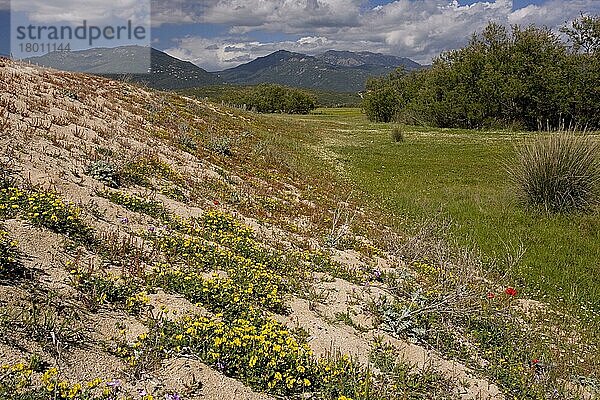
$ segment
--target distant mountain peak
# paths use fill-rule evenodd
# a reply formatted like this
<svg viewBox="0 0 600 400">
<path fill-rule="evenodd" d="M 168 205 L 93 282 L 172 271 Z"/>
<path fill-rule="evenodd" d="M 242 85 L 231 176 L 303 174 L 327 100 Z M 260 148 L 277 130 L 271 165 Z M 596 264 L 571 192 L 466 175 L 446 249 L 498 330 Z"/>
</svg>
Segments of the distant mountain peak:
<svg viewBox="0 0 600 400">
<path fill-rule="evenodd" d="M 215 73 L 219 77 L 232 84 L 251 85 L 262 83 L 276 83 L 285 85 L 330 91 L 345 92 L 357 92 L 363 90 L 368 77 L 386 75 L 401 66 L 409 70 L 421 68 L 419 64 L 407 58 L 368 52 L 358 52 L 330 50 L 314 56 L 288 51 L 283 49 L 230 69 Z"/>
</svg>

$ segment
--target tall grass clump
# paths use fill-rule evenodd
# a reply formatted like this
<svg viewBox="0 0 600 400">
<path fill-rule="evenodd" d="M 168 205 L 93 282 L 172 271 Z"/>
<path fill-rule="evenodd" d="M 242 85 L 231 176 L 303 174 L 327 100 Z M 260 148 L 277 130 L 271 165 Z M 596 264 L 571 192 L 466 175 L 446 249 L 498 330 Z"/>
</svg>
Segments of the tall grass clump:
<svg viewBox="0 0 600 400">
<path fill-rule="evenodd" d="M 585 211 L 598 204 L 600 197 L 600 144 L 590 137 L 571 133 L 562 132 L 537 138 L 516 148 L 516 162 L 507 169 L 518 187 L 523 201 L 529 205 L 542 208 L 548 212 L 562 212 Z"/>
<path fill-rule="evenodd" d="M 403 142 L 405 138 L 404 133 L 401 127 L 397 126 L 393 128 L 391 134 L 392 140 L 397 143 L 402 142 Z"/>
</svg>

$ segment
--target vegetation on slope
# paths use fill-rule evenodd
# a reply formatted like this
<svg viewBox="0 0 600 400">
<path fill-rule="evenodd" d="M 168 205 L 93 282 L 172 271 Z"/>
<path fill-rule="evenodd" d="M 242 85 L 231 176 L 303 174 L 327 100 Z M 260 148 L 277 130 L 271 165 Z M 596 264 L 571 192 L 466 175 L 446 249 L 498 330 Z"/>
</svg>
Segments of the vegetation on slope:
<svg viewBox="0 0 600 400">
<path fill-rule="evenodd" d="M 406 130 L 404 142 L 381 142 L 389 126 L 367 123 L 362 116 L 345 110 L 307 116 L 259 115 L 96 78 L 65 74 L 47 73 L 3 61 L 3 89 L 2 144 L 6 176 L 14 176 L 1 203 L 10 211 L 3 222 L 23 238 L 15 247 L 10 235 L 3 237 L 7 264 L 18 260 L 31 271 L 20 278 L 10 274 L 0 285 L 0 314 L 1 350 L 10 362 L 3 370 L 10 386 L 0 386 L 0 395 L 35 398 L 36 394 L 68 397 L 79 382 L 97 382 L 98 396 L 199 398 L 205 378 L 194 381 L 186 368 L 176 379 L 188 382 L 178 386 L 167 378 L 175 372 L 172 362 L 202 362 L 202 370 L 243 381 L 241 392 L 248 396 L 257 391 L 291 398 L 385 400 L 411 398 L 508 397 L 542 399 L 552 396 L 576 399 L 598 388 L 598 330 L 592 318 L 584 322 L 578 315 L 524 298 L 524 284 L 512 274 L 490 274 L 488 261 L 461 247 L 430 224 L 419 233 L 392 223 L 400 213 L 390 207 L 398 193 L 376 178 L 397 162 L 397 151 L 405 147 L 404 159 L 409 161 L 415 132 Z M 413 177 L 404 195 L 434 202 L 445 194 L 416 158 L 411 161 L 424 168 L 403 169 Z M 331 158 L 331 140 L 344 139 L 333 147 L 348 165 Z M 354 188 L 374 197 L 348 197 Z M 499 259 L 499 271 L 518 265 Z M 215 144 L 228 142 L 227 152 Z M 27 195 L 7 195 L 14 189 Z M 23 93 L 38 94 L 24 100 Z"/>
</svg>

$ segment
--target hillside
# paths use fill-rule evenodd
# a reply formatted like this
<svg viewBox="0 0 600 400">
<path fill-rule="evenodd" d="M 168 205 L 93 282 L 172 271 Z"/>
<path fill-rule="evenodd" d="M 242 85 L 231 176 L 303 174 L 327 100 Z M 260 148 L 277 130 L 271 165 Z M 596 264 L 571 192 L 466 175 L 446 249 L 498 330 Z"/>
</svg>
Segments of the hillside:
<svg viewBox="0 0 600 400">
<path fill-rule="evenodd" d="M 258 58 L 248 63 L 223 71 L 215 73 L 219 78 L 231 84 L 247 85 L 255 85 L 261 83 L 275 83 L 285 85 L 326 91 L 345 92 L 356 92 L 364 90 L 367 79 L 374 76 L 380 76 L 393 71 L 398 67 L 403 66 L 409 70 L 419 68 L 419 64 L 407 59 L 368 53 L 358 53 L 330 51 L 318 56 L 313 56 L 281 50 L 267 56 Z"/>
<path fill-rule="evenodd" d="M 3 225 L 0 242 L 0 398 L 36 400 L 78 398 L 94 400 L 130 396 L 143 399 L 264 399 L 291 398 L 353 400 L 431 399 L 592 398 L 597 374 L 597 342 L 588 341 L 579 318 L 526 298 L 484 270 L 481 258 L 425 228 L 415 235 L 389 227 L 389 217 L 379 205 L 365 200 L 345 178 L 343 165 L 319 142 L 322 128 L 345 133 L 344 126 L 328 121 L 314 125 L 311 116 L 301 119 L 255 115 L 170 93 L 158 92 L 101 77 L 54 71 L 0 58 L 0 133 L 1 164 L 0 213 Z M 561 368 L 553 368 L 554 360 L 565 362 Z"/>
<path fill-rule="evenodd" d="M 125 78 L 130 81 L 145 84 L 152 88 L 174 90 L 223 83 L 218 78 L 192 63 L 180 60 L 153 48 L 150 49 L 138 46 L 125 46 L 114 48 L 104 48 L 67 52 L 54 52 L 43 56 L 31 58 L 27 60 L 35 64 L 48 67 L 69 71 L 103 75 L 115 78 Z M 138 70 L 143 68 L 132 68 L 131 64 L 144 63 L 148 56 L 150 50 L 151 69 L 148 74 L 135 74 L 125 73 L 120 76 L 117 74 L 105 75 L 109 66 L 112 72 Z"/>
</svg>

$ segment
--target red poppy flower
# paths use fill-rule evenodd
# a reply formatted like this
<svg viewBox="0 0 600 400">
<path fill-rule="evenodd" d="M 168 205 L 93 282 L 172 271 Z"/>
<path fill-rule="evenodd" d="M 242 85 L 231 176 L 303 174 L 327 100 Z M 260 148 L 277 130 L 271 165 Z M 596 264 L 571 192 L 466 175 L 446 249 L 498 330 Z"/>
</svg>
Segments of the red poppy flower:
<svg viewBox="0 0 600 400">
<path fill-rule="evenodd" d="M 513 297 L 517 295 L 517 291 L 513 288 L 512 287 L 508 287 L 507 289 L 506 287 L 505 293 L 510 296 Z"/>
<path fill-rule="evenodd" d="M 534 365 L 539 363 L 539 359 L 534 359 L 530 362 Z"/>
<path fill-rule="evenodd" d="M 491 299 L 495 298 L 495 293 L 491 292 L 490 291 L 487 295 L 488 300 L 489 299 Z"/>
<path fill-rule="evenodd" d="M 218 200 L 214 200 L 213 203 L 216 207 L 217 206 L 221 204 L 220 203 Z"/>
</svg>

